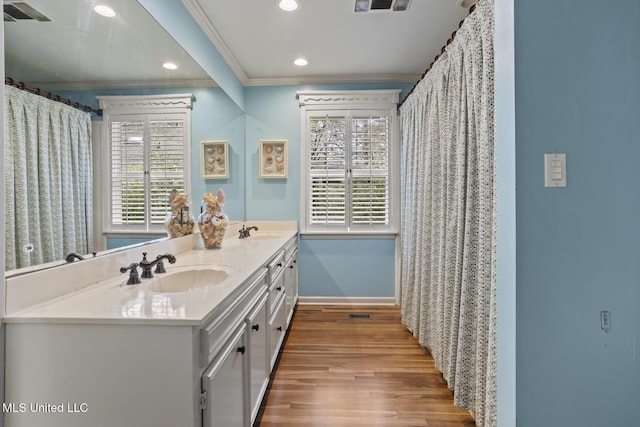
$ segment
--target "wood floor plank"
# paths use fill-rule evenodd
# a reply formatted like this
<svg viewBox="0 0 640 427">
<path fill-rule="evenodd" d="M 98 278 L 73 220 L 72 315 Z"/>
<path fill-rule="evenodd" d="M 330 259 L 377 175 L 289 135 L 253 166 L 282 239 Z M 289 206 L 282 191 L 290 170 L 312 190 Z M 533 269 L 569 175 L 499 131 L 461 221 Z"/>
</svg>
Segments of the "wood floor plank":
<svg viewBox="0 0 640 427">
<path fill-rule="evenodd" d="M 421 347 L 401 323 L 400 311 L 397 307 L 375 306 L 298 306 L 286 342 L 255 425 L 262 427 L 278 426 L 283 427 L 333 427 L 350 426 L 413 427 L 421 426 L 440 427 L 474 426 L 475 422 L 468 412 L 454 406 L 452 395 L 428 351 Z M 356 317 L 367 313 L 371 318 Z"/>
</svg>

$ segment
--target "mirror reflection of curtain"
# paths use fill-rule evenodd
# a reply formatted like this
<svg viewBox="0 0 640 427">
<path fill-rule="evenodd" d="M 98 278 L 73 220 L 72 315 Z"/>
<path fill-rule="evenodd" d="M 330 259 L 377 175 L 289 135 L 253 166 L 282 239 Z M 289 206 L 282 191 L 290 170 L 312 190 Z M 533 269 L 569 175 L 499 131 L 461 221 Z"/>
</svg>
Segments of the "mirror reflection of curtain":
<svg viewBox="0 0 640 427">
<path fill-rule="evenodd" d="M 5 185 L 6 269 L 10 270 L 62 259 L 69 253 L 74 252 L 81 254 L 89 253 L 92 247 L 92 170 L 91 125 L 90 114 L 61 103 L 5 85 L 6 126 L 5 131 Z"/>
<path fill-rule="evenodd" d="M 475 10 L 467 17 L 443 56 L 437 61 L 401 107 L 402 129 L 402 223 L 401 305 L 404 324 L 431 353 L 454 395 L 454 404 L 473 412 L 478 426 L 496 426 L 496 229 L 494 167 L 494 107 L 493 0 L 480 0 Z"/>
</svg>

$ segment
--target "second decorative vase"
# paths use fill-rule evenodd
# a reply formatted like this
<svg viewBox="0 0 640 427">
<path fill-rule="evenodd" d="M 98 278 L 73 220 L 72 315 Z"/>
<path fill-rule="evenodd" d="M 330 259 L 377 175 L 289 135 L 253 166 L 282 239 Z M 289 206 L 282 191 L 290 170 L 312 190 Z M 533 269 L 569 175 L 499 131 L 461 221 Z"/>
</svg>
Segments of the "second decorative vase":
<svg viewBox="0 0 640 427">
<path fill-rule="evenodd" d="M 200 231 L 206 249 L 221 248 L 223 240 L 228 224 L 228 216 L 223 212 L 224 200 L 224 193 L 222 189 L 218 189 L 217 196 L 212 193 L 203 194 L 204 210 L 198 218 L 198 223 Z"/>
</svg>

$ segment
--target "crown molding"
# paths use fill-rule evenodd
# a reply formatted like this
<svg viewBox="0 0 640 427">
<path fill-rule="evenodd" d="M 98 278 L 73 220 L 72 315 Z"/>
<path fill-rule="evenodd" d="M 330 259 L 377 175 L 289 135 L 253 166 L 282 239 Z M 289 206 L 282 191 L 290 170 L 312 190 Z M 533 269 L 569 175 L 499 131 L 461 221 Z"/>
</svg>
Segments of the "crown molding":
<svg viewBox="0 0 640 427">
<path fill-rule="evenodd" d="M 32 85 L 50 90 L 60 91 L 65 90 L 75 90 L 79 91 L 83 90 L 112 89 L 131 89 L 154 88 L 190 88 L 213 87 L 219 87 L 213 79 L 197 79 L 193 80 L 189 79 L 169 80 L 163 80 L 115 81 L 114 80 L 79 82 L 31 82 Z"/>
<path fill-rule="evenodd" d="M 375 74 L 373 75 L 341 75 L 319 76 L 300 76 L 288 77 L 266 78 L 248 78 L 245 86 L 273 86 L 292 85 L 315 84 L 363 83 L 414 83 L 420 80 L 420 74 Z"/>
<path fill-rule="evenodd" d="M 244 86 L 247 86 L 248 77 L 223 39 L 212 24 L 198 0 L 182 0 L 184 6 L 209 39 L 213 44 L 236 76 Z"/>
</svg>

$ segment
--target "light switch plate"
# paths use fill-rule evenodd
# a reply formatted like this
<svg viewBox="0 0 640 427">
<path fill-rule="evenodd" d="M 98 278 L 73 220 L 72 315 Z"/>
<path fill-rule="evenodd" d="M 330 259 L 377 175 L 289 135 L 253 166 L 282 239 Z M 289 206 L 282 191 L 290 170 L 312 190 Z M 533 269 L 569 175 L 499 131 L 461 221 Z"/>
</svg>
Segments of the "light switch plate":
<svg viewBox="0 0 640 427">
<path fill-rule="evenodd" d="M 544 154 L 545 174 L 545 187 L 566 187 L 566 154 L 554 154 Z"/>
</svg>

